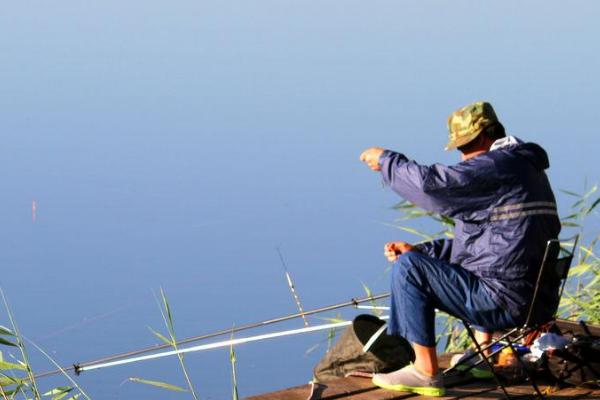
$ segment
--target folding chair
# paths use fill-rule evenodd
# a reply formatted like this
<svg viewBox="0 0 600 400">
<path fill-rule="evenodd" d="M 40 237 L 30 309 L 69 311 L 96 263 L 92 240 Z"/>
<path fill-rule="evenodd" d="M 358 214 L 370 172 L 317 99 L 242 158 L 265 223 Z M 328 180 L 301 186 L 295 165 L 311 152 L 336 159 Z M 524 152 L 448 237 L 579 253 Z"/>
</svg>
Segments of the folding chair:
<svg viewBox="0 0 600 400">
<path fill-rule="evenodd" d="M 490 369 L 496 381 L 507 399 L 511 398 L 501 377 L 493 365 L 491 358 L 506 348 L 510 348 L 519 364 L 525 372 L 537 395 L 541 398 L 545 397 L 536 384 L 534 375 L 526 366 L 515 348 L 514 344 L 522 339 L 542 332 L 546 326 L 555 320 L 561 298 L 575 252 L 578 240 L 578 235 L 574 237 L 573 246 L 570 251 L 561 249 L 559 240 L 552 240 L 548 241 L 536 282 L 534 292 L 525 323 L 521 326 L 513 328 L 499 337 L 493 339 L 491 343 L 481 346 L 475 339 L 474 333 L 468 322 L 462 321 L 477 350 L 470 356 L 460 362 L 465 363 L 474 357 L 481 356 L 481 359 L 461 371 L 465 372 L 485 362 Z M 486 356 L 484 352 L 497 345 L 501 345 Z M 458 364 L 444 370 L 445 374 L 457 368 Z M 552 314 L 548 315 L 544 310 L 552 310 Z M 561 250 L 565 255 L 561 256 Z M 548 296 L 546 299 L 541 296 Z M 543 304 L 543 308 L 539 307 Z"/>
</svg>

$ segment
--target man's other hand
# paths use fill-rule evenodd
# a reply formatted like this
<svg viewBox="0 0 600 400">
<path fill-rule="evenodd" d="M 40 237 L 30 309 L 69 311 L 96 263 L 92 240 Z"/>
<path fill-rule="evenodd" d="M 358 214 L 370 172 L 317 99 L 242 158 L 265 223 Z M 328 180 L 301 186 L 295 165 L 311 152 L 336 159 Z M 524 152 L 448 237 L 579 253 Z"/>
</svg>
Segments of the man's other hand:
<svg viewBox="0 0 600 400">
<path fill-rule="evenodd" d="M 389 242 L 385 244 L 384 249 L 384 254 L 388 261 L 393 262 L 397 261 L 399 255 L 410 251 L 414 250 L 414 246 L 405 242 L 399 241 L 397 242 Z"/>
<path fill-rule="evenodd" d="M 380 171 L 381 169 L 379 162 L 380 157 L 385 149 L 378 147 L 371 147 L 362 152 L 360 156 L 360 161 L 365 162 L 372 170 L 376 171 Z"/>
</svg>

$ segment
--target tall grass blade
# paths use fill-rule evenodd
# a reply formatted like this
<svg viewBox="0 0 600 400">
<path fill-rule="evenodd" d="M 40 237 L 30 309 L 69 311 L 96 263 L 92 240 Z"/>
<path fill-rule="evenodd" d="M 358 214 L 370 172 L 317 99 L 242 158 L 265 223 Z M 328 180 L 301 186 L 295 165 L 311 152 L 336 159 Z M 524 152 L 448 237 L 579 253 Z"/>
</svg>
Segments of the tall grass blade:
<svg viewBox="0 0 600 400">
<path fill-rule="evenodd" d="M 148 385 L 156 387 L 167 390 L 181 392 L 188 392 L 188 390 L 184 388 L 175 385 L 160 381 L 152 380 L 145 379 L 137 377 L 131 377 L 127 379 L 132 382 Z"/>
<path fill-rule="evenodd" d="M 585 215 L 587 215 L 591 213 L 598 204 L 600 204 L 600 198 L 599 196 L 592 204 L 592 205 L 585 210 Z"/>
<path fill-rule="evenodd" d="M 327 333 L 327 351 L 328 353 L 331 349 L 333 345 L 333 342 L 336 336 L 337 336 L 337 332 L 338 332 L 336 328 L 331 328 L 333 329 L 329 329 Z"/>
<path fill-rule="evenodd" d="M 30 382 L 30 387 L 33 397 L 37 400 L 41 400 L 41 396 L 36 382 L 35 377 L 31 368 L 27 351 L 26 347 L 24 343 L 22 335 L 21 335 L 6 298 L 3 290 L 0 287 L 0 295 L 2 298 L 10 322 L 12 327 L 12 331 L 16 340 L 17 347 L 19 348 L 23 361 L 26 365 L 26 372 Z"/>
<path fill-rule="evenodd" d="M 27 369 L 26 365 L 21 364 L 8 362 L 6 361 L 0 360 L 0 370 L 4 371 L 9 370 L 17 370 L 26 371 Z"/>
<path fill-rule="evenodd" d="M 153 334 L 160 340 L 165 343 L 171 345 L 173 345 L 173 342 L 168 338 L 163 335 L 150 327 L 147 327 L 151 332 Z"/>
<path fill-rule="evenodd" d="M 565 194 L 578 198 L 582 197 L 582 195 L 572 191 L 561 189 L 559 191 Z"/>
<path fill-rule="evenodd" d="M 162 302 L 162 307 L 160 307 L 160 312 L 169 334 L 171 340 L 171 344 L 175 350 L 179 350 L 178 349 L 174 326 L 172 312 L 164 290 L 160 287 L 160 291 Z M 177 354 L 178 360 L 188 387 L 191 394 L 194 399 L 198 400 L 198 396 L 195 389 L 190 377 L 186 366 L 184 360 L 183 354 Z"/>
<path fill-rule="evenodd" d="M 383 223 L 383 225 L 392 227 L 412 234 L 423 239 L 428 240 L 432 240 L 435 238 L 434 237 L 428 234 L 419 231 L 413 228 L 387 223 Z"/>
<path fill-rule="evenodd" d="M 373 297 L 373 293 L 371 289 L 363 282 L 361 282 L 363 289 L 368 297 Z M 370 299 L 370 303 L 372 307 L 377 307 L 379 306 L 376 300 Z M 381 316 L 382 312 L 381 310 L 374 308 L 373 311 L 375 315 L 380 316 Z"/>
<path fill-rule="evenodd" d="M 572 227 L 576 228 L 577 227 L 581 227 L 581 225 L 577 223 L 568 221 L 562 221 L 561 223 L 562 227 Z"/>
<path fill-rule="evenodd" d="M 18 378 L 11 376 L 6 375 L 2 373 L 0 373 L 0 387 L 6 387 L 14 385 L 24 385 L 27 381 L 23 379 Z"/>
<path fill-rule="evenodd" d="M 347 322 L 347 320 L 342 318 L 340 314 L 336 314 L 338 315 L 335 317 L 318 317 L 318 319 L 332 323 L 338 323 Z"/>
<path fill-rule="evenodd" d="M 583 195 L 583 199 L 587 200 L 588 198 L 598 190 L 598 187 L 596 183 L 590 190 Z"/>
<path fill-rule="evenodd" d="M 9 329 L 1 325 L 0 326 L 0 335 L 10 336 L 14 336 L 14 333 Z"/>
<path fill-rule="evenodd" d="M 319 348 L 321 343 L 316 343 L 305 350 L 304 355 L 307 356 L 315 351 Z"/>
<path fill-rule="evenodd" d="M 569 274 L 571 276 L 578 276 L 586 273 L 592 268 L 592 264 L 583 264 L 583 263 L 575 266 L 570 269 Z"/>
<path fill-rule="evenodd" d="M 0 344 L 8 346 L 17 347 L 18 347 L 17 344 L 16 344 L 5 339 L 0 337 Z"/>
<path fill-rule="evenodd" d="M 68 386 L 60 386 L 62 387 L 58 387 L 46 392 L 41 396 L 51 397 L 51 400 L 60 400 L 64 398 L 71 392 L 72 392 L 73 388 Z"/>
<path fill-rule="evenodd" d="M 26 340 L 45 356 L 56 368 L 60 370 L 63 375 L 69 380 L 87 400 L 92 400 L 81 387 L 77 383 L 49 354 L 39 346 L 35 343 L 29 339 Z"/>
<path fill-rule="evenodd" d="M 412 203 L 408 201 L 404 200 L 396 204 L 391 207 L 393 209 L 400 210 L 413 209 L 417 207 Z"/>
</svg>

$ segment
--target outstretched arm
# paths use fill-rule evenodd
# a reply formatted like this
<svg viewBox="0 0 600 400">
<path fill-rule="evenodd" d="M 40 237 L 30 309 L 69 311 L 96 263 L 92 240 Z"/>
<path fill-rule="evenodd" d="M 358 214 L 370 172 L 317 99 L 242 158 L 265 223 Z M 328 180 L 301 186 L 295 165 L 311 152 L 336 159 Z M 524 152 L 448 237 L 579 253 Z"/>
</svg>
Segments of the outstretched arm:
<svg viewBox="0 0 600 400">
<path fill-rule="evenodd" d="M 429 166 L 421 165 L 402 154 L 380 148 L 375 147 L 365 150 L 361 155 L 361 160 L 367 164 L 372 170 L 381 171 L 384 182 L 390 186 L 399 195 L 426 210 L 439 213 L 446 216 L 467 219 L 472 218 L 474 212 L 488 208 L 498 196 L 498 191 L 500 187 L 500 180 L 492 160 L 488 158 L 476 158 L 451 166 L 436 164 Z"/>
</svg>

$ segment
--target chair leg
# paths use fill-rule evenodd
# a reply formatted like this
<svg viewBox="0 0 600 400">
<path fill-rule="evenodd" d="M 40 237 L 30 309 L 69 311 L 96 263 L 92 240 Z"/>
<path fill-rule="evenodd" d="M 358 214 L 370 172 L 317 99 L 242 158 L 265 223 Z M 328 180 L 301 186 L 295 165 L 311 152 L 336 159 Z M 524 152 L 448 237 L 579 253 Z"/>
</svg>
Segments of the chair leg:
<svg viewBox="0 0 600 400">
<path fill-rule="evenodd" d="M 530 372 L 513 345 L 513 343 L 508 337 L 507 339 L 508 345 L 517 361 L 525 372 L 530 382 L 538 396 L 544 400 L 545 396 L 540 390 L 535 380 L 533 373 Z"/>
<path fill-rule="evenodd" d="M 490 354 L 487 356 L 491 358 L 502 351 L 507 345 L 500 346 L 502 347 L 491 352 L 491 349 L 494 345 L 499 344 L 508 337 L 514 334 L 518 331 L 518 328 L 513 328 L 512 330 L 506 333 L 502 336 L 493 340 L 491 343 L 481 347 L 481 351 L 484 352 L 490 349 Z M 451 372 L 457 368 L 458 364 L 445 369 L 443 373 L 447 373 Z M 476 357 L 479 353 L 474 353 L 463 360 L 465 362 L 471 359 Z M 483 358 L 477 362 L 472 366 L 476 366 L 485 363 Z M 522 337 L 522 333 L 521 335 L 515 340 L 520 340 Z M 468 367 L 464 372 L 468 371 L 471 367 Z M 462 325 L 466 326 L 464 320 Z"/>
<path fill-rule="evenodd" d="M 494 368 L 492 362 L 488 358 L 483 352 L 482 348 L 477 341 L 473 332 L 469 325 L 465 321 L 464 325 L 467 331 L 469 336 L 475 345 L 479 354 L 485 361 L 492 372 L 493 375 L 496 382 L 501 388 L 507 400 L 511 400 L 511 396 L 508 393 L 505 386 L 502 382 L 500 378 Z"/>
</svg>

